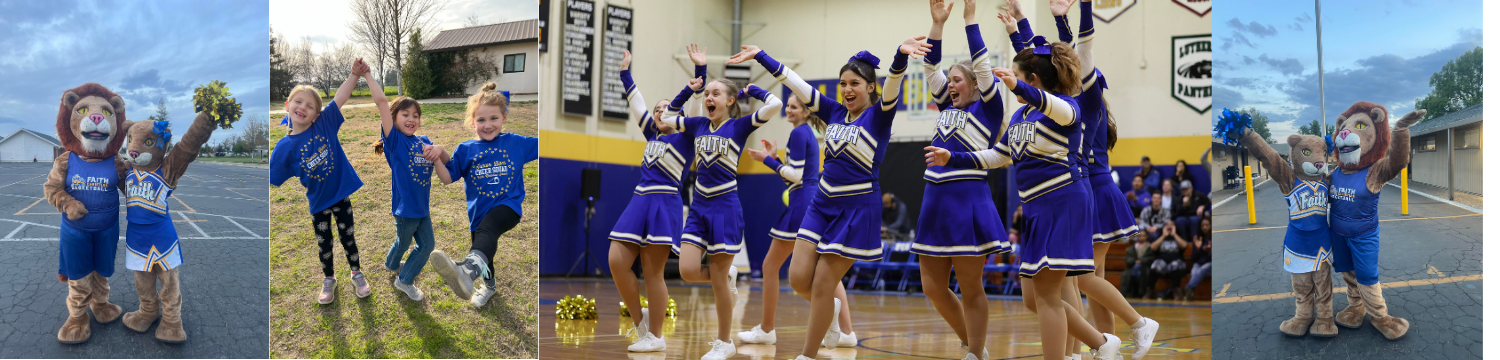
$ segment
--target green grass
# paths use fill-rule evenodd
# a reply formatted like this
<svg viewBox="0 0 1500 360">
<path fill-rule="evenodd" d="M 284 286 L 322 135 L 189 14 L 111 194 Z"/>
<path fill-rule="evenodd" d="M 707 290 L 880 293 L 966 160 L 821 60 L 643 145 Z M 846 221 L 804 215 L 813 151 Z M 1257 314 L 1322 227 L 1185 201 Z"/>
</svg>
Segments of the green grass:
<svg viewBox="0 0 1500 360">
<path fill-rule="evenodd" d="M 345 110 L 346 119 L 338 138 L 365 185 L 350 198 L 355 207 L 356 233 L 363 268 L 374 292 L 366 299 L 355 298 L 342 248 L 335 247 L 335 271 L 340 280 L 336 302 L 319 306 L 314 299 L 322 277 L 303 189 L 295 179 L 271 190 L 270 290 L 271 294 L 271 357 L 276 358 L 537 358 L 538 283 L 536 277 L 538 238 L 537 204 L 538 172 L 536 161 L 523 168 L 527 192 L 522 223 L 502 237 L 494 266 L 500 290 L 482 310 L 454 296 L 440 278 L 428 268 L 417 279 L 416 286 L 424 292 L 424 301 L 414 302 L 390 285 L 396 274 L 384 269 L 383 260 L 393 238 L 394 228 L 390 214 L 390 171 L 382 155 L 369 147 L 379 136 L 379 119 L 373 107 Z M 435 182 L 431 194 L 431 214 L 438 249 L 458 257 L 469 252 L 469 226 L 462 182 L 442 186 Z M 418 132 L 449 148 L 475 136 L 462 123 L 464 104 L 432 104 L 423 106 L 423 126 Z M 534 137 L 537 133 L 535 104 L 513 106 L 506 131 Z M 287 135 L 286 127 L 272 127 L 272 143 Z"/>
<path fill-rule="evenodd" d="M 201 156 L 196 159 L 199 161 L 226 162 L 231 163 L 258 164 L 263 164 L 267 162 L 267 157 L 258 157 L 254 158 L 250 157 L 213 157 Z"/>
</svg>

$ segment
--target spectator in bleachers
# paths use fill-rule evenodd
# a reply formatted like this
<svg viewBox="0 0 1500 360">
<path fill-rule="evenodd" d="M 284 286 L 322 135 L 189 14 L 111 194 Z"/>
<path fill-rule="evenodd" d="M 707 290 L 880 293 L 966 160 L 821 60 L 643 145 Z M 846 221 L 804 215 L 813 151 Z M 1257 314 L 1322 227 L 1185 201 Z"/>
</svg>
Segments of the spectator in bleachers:
<svg viewBox="0 0 1500 360">
<path fill-rule="evenodd" d="M 1142 156 L 1140 169 L 1138 173 L 1142 176 L 1148 189 L 1156 190 L 1160 190 L 1160 184 L 1163 179 L 1159 171 L 1152 164 L 1149 156 Z"/>
<path fill-rule="evenodd" d="M 1175 185 L 1170 179 L 1163 179 L 1159 185 L 1162 194 L 1163 206 L 1171 214 L 1175 214 L 1175 209 L 1179 206 L 1180 198 Z"/>
<path fill-rule="evenodd" d="M 1138 174 L 1132 178 L 1132 190 L 1125 193 L 1127 199 L 1132 208 L 1132 214 L 1139 214 L 1142 209 L 1150 206 L 1151 198 L 1151 193 L 1149 189 L 1145 188 L 1143 174 Z"/>
<path fill-rule="evenodd" d="M 1167 222 L 1163 228 L 1162 235 L 1153 242 L 1150 247 L 1157 252 L 1157 259 L 1152 263 L 1151 271 L 1155 277 L 1166 280 L 1168 284 L 1166 290 L 1154 294 L 1156 298 L 1164 299 L 1169 296 L 1175 299 L 1182 299 L 1180 290 L 1182 277 L 1188 274 L 1189 267 L 1183 257 L 1185 249 L 1191 244 L 1179 236 L 1173 223 Z M 1154 289 L 1154 283 L 1147 285 L 1148 289 Z"/>
<path fill-rule="evenodd" d="M 910 241 L 912 229 L 905 204 L 901 201 L 892 193 L 887 192 L 883 194 L 882 227 L 881 226 L 882 238 L 899 242 Z"/>
<path fill-rule="evenodd" d="M 1127 269 L 1121 274 L 1121 289 L 1122 295 L 1133 298 L 1145 296 L 1151 289 L 1145 284 L 1154 284 L 1155 279 L 1151 274 L 1149 268 L 1156 258 L 1156 251 L 1152 249 L 1144 232 L 1138 232 L 1131 238 L 1131 242 L 1126 251 L 1126 263 Z"/>
<path fill-rule="evenodd" d="M 1140 225 L 1141 231 L 1147 234 L 1148 238 L 1153 239 L 1159 237 L 1162 232 L 1163 227 L 1167 224 L 1171 214 L 1164 206 L 1161 193 L 1158 191 L 1152 191 L 1150 201 L 1150 206 L 1142 209 L 1138 215 L 1137 223 Z"/>
<path fill-rule="evenodd" d="M 1212 247 L 1211 238 L 1211 221 L 1209 217 L 1204 217 L 1199 221 L 1198 234 L 1194 239 L 1192 243 L 1193 253 L 1192 257 L 1193 263 L 1190 273 L 1191 277 L 1184 291 L 1190 297 L 1201 283 L 1201 281 L 1211 275 L 1211 251 Z"/>
<path fill-rule="evenodd" d="M 1182 181 L 1189 181 L 1194 180 L 1193 175 L 1189 172 L 1188 163 L 1184 160 L 1179 159 L 1174 165 L 1173 174 L 1170 178 L 1174 184 L 1174 188 L 1180 189 Z"/>
<path fill-rule="evenodd" d="M 1183 235 L 1189 238 L 1195 238 L 1198 233 L 1198 226 L 1199 220 L 1208 217 L 1210 204 L 1207 196 L 1201 192 L 1194 191 L 1194 186 L 1193 182 L 1184 180 L 1182 184 L 1180 199 L 1176 205 L 1174 210 L 1174 219 L 1178 229 L 1186 230 Z"/>
</svg>

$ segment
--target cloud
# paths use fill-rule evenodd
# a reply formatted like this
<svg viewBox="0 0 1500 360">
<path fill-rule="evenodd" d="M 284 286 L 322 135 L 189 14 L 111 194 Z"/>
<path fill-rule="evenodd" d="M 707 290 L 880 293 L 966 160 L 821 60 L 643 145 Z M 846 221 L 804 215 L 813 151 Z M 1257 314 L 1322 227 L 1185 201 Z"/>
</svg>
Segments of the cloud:
<svg viewBox="0 0 1500 360">
<path fill-rule="evenodd" d="M 1223 87 L 1216 86 L 1213 90 L 1213 106 L 1221 108 L 1235 109 L 1239 108 L 1244 101 L 1244 96 L 1239 92 L 1235 90 Z"/>
<path fill-rule="evenodd" d="M 1440 70 L 1444 64 L 1482 44 L 1471 42 L 1460 42 L 1427 54 L 1408 58 L 1391 54 L 1374 55 L 1357 61 L 1353 67 L 1336 69 L 1325 72 L 1324 81 L 1327 112 L 1330 119 L 1356 101 L 1368 101 L 1384 105 L 1398 116 L 1411 110 L 1415 99 L 1430 92 L 1429 80 L 1432 74 Z M 1316 74 L 1307 74 L 1293 79 L 1282 86 L 1290 101 L 1307 105 L 1299 114 L 1300 118 L 1311 119 L 1318 118 L 1318 86 Z"/>
<path fill-rule="evenodd" d="M 1278 142 L 1282 142 L 1288 136 L 1296 133 L 1298 126 L 1294 124 L 1294 120 L 1285 120 L 1283 121 L 1268 121 L 1267 127 L 1270 132 L 1273 139 L 1277 139 Z"/>
<path fill-rule="evenodd" d="M 1289 58 L 1280 59 L 1272 58 L 1265 54 L 1261 54 L 1259 58 L 1259 62 L 1263 63 L 1275 70 L 1286 75 L 1297 75 L 1303 72 L 1304 68 L 1299 59 Z"/>
<path fill-rule="evenodd" d="M 1264 25 L 1252 20 L 1249 24 L 1242 23 L 1238 18 L 1234 18 L 1229 21 L 1230 28 L 1239 31 L 1246 31 L 1263 38 L 1277 35 L 1277 30 L 1273 27 Z"/>
<path fill-rule="evenodd" d="M 1286 26 L 1288 29 L 1301 32 L 1301 31 L 1305 31 L 1301 23 L 1293 23 Z"/>
</svg>

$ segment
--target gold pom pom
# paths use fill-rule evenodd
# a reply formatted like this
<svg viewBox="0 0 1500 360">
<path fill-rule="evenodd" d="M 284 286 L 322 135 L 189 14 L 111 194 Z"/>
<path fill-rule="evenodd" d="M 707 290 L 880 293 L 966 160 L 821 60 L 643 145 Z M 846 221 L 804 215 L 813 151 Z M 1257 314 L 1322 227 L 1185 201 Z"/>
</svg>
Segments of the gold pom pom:
<svg viewBox="0 0 1500 360">
<path fill-rule="evenodd" d="M 577 295 L 572 297 L 565 297 L 558 302 L 557 306 L 556 315 L 558 319 L 563 320 L 596 319 L 598 316 L 595 299 L 586 299 L 581 295 Z"/>
</svg>

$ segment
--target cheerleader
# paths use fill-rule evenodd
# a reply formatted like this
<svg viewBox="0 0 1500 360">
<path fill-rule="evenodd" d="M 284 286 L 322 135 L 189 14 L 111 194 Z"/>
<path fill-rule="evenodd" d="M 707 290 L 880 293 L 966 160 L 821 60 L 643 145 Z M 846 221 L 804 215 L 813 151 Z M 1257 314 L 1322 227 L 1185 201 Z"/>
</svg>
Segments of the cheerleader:
<svg viewBox="0 0 1500 360">
<path fill-rule="evenodd" d="M 720 79 L 706 84 L 703 105 L 708 117 L 685 117 L 675 114 L 667 114 L 664 120 L 693 140 L 697 174 L 693 197 L 683 232 L 673 250 L 680 255 L 680 271 L 684 279 L 691 282 L 710 282 L 714 291 L 718 322 L 717 338 L 711 344 L 712 348 L 702 359 L 726 359 L 736 353 L 730 334 L 737 269 L 732 266 L 733 257 L 742 250 L 743 217 L 738 195 L 736 178 L 739 159 L 747 136 L 774 117 L 782 102 L 769 92 L 752 84 L 742 92 L 728 79 Z M 737 98 L 748 95 L 764 102 L 763 106 L 749 115 L 741 116 Z M 705 254 L 709 254 L 709 267 L 704 269 L 698 260 Z"/>
<path fill-rule="evenodd" d="M 942 147 L 927 147 L 928 165 L 968 169 L 984 169 L 1015 165 L 1024 214 L 1029 218 L 1020 249 L 1021 275 L 1033 280 L 1023 284 L 1025 292 L 1034 292 L 1045 360 L 1061 360 L 1068 354 L 1065 343 L 1069 334 L 1092 348 L 1095 359 L 1113 359 L 1119 356 L 1120 340 L 1112 334 L 1101 333 L 1091 326 L 1074 307 L 1063 301 L 1063 284 L 1067 277 L 1087 274 L 1095 269 L 1090 252 L 1094 220 L 1089 207 L 1070 205 L 1090 202 L 1088 187 L 1082 180 L 1086 172 L 1077 155 L 1081 150 L 1083 126 L 1078 123 L 1076 100 L 1066 94 L 1077 93 L 1080 85 L 1078 56 L 1064 42 L 1048 43 L 1043 37 L 1034 37 L 1031 42 L 1037 47 L 1023 50 L 1014 57 L 1015 69 L 996 69 L 996 73 L 1023 105 L 1014 115 L 995 147 L 981 151 L 951 153 Z"/>
<path fill-rule="evenodd" d="M 745 45 L 728 63 L 735 64 L 755 60 L 772 74 L 820 118 L 830 120 L 828 132 L 824 137 L 824 168 L 818 184 L 819 192 L 815 195 L 798 231 L 790 277 L 794 291 L 810 293 L 812 309 L 800 360 L 815 358 L 819 345 L 818 334 L 823 334 L 822 346 L 836 347 L 840 334 L 834 321 L 841 307 L 835 297 L 841 278 L 855 261 L 874 261 L 880 258 L 883 246 L 879 238 L 881 196 L 878 180 L 879 169 L 890 135 L 896 105 L 899 99 L 908 57 L 926 54 L 931 45 L 924 42 L 925 35 L 905 39 L 899 47 L 878 106 L 873 103 L 877 96 L 875 72 L 880 60 L 866 51 L 861 51 L 840 69 L 839 87 L 842 103 L 817 92 L 793 71 L 784 67 L 754 45 Z"/>
<path fill-rule="evenodd" d="M 967 353 L 964 359 L 988 359 L 985 340 L 987 334 L 988 300 L 984 295 L 983 268 L 989 255 L 1009 250 L 1008 234 L 991 197 L 985 170 L 961 169 L 944 166 L 926 168 L 924 177 L 927 182 L 911 252 L 919 255 L 923 291 L 943 318 L 959 337 Z M 929 0 L 933 25 L 926 41 L 933 46 L 926 55 L 923 68 L 941 113 L 938 118 L 931 146 L 977 151 L 992 147 L 1004 120 L 1004 98 L 998 95 L 988 53 L 975 18 L 976 0 L 966 0 L 963 11 L 970 58 L 952 65 L 946 75 L 939 67 L 943 25 L 949 16 L 953 5 L 940 0 Z M 965 295 L 962 300 L 949 289 L 949 270 L 957 272 L 960 287 Z"/>
<path fill-rule="evenodd" d="M 751 156 L 777 172 L 789 185 L 787 192 L 787 207 L 769 233 L 773 240 L 763 261 L 763 299 L 762 322 L 750 330 L 737 333 L 743 343 L 760 344 L 775 344 L 776 340 L 774 319 L 779 298 L 779 279 L 781 266 L 793 254 L 797 231 L 817 188 L 810 185 L 817 180 L 819 173 L 819 158 L 818 135 L 826 132 L 827 124 L 799 101 L 787 102 L 785 107 L 786 119 L 795 127 L 790 134 L 787 151 L 787 161 L 784 165 L 774 157 L 775 142 L 762 140 L 763 150 L 749 149 Z M 852 329 L 852 317 L 849 312 L 847 295 L 841 282 L 835 296 L 841 306 L 838 329 L 850 329 L 848 333 L 839 332 L 837 347 L 851 347 L 857 345 L 857 338 Z M 810 299 L 810 292 L 795 292 L 805 299 Z"/>
<path fill-rule="evenodd" d="M 634 82 L 629 69 L 632 57 L 629 51 L 624 52 L 619 76 L 627 90 L 631 115 L 648 141 L 641 165 L 642 175 L 634 195 L 609 235 L 611 242 L 609 256 L 610 270 L 616 286 L 635 323 L 636 341 L 627 348 L 631 352 L 665 351 L 665 342 L 661 330 L 668 302 L 664 273 L 669 251 L 681 233 L 683 216 L 682 201 L 677 191 L 691 155 L 691 139 L 676 132 L 664 121 L 657 121 L 665 111 L 676 112 L 699 89 L 706 72 L 706 56 L 694 45 L 689 47 L 689 54 L 695 64 L 694 84 L 684 88 L 674 99 L 659 101 L 652 112 L 648 113 L 644 98 Z M 648 300 L 654 310 L 642 308 L 635 273 L 631 268 L 638 256 L 641 260 Z"/>
</svg>

